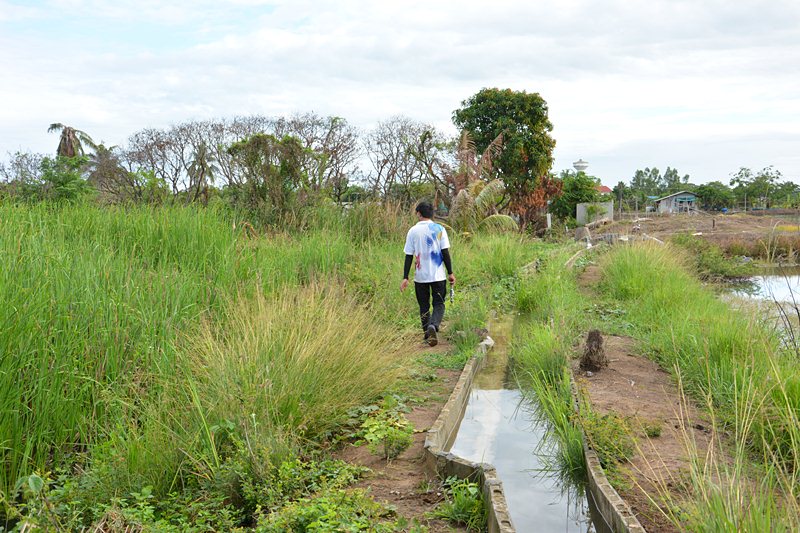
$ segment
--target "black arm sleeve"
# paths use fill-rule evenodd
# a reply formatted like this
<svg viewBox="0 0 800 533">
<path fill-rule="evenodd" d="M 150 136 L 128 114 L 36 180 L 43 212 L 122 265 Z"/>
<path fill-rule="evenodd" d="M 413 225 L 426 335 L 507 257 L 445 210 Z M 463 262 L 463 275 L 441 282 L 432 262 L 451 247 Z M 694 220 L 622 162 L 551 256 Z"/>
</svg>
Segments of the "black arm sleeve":
<svg viewBox="0 0 800 533">
<path fill-rule="evenodd" d="M 446 248 L 441 251 L 442 253 L 442 258 L 447 270 L 448 274 L 449 275 L 453 273 L 451 257 L 449 253 L 449 248 Z"/>
<path fill-rule="evenodd" d="M 403 279 L 408 279 L 411 265 L 414 258 L 414 256 L 412 255 L 406 254 L 405 258 L 404 269 Z"/>
</svg>

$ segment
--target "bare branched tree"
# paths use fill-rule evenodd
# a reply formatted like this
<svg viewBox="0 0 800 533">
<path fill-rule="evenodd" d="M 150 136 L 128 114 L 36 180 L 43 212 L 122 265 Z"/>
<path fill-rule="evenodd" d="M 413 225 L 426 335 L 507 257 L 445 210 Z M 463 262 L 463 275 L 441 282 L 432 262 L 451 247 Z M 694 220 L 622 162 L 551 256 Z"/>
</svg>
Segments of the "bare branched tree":
<svg viewBox="0 0 800 533">
<path fill-rule="evenodd" d="M 409 188 L 411 184 L 423 182 L 427 176 L 426 170 L 417 156 L 417 143 L 432 127 L 402 116 L 396 116 L 382 122 L 365 137 L 364 144 L 372 168 L 366 176 L 368 189 L 376 196 L 390 197 L 400 189 L 403 200 L 410 201 Z"/>
<path fill-rule="evenodd" d="M 44 155 L 30 152 L 23 152 L 19 151 L 14 153 L 8 153 L 8 161 L 4 163 L 0 162 L 0 181 L 11 183 L 24 183 L 29 184 L 41 182 L 41 165 Z"/>
<path fill-rule="evenodd" d="M 323 117 L 315 113 L 295 114 L 287 119 L 280 118 L 275 121 L 274 130 L 276 136 L 292 135 L 300 140 L 308 155 L 303 162 L 304 170 L 309 177 L 311 189 L 316 191 L 324 187 L 330 188 L 334 200 L 339 201 L 347 188 L 350 176 L 353 172 L 356 163 L 363 153 L 363 149 L 359 141 L 359 130 L 348 123 L 344 118 L 332 116 Z M 321 158 L 314 154 L 322 154 Z"/>
<path fill-rule="evenodd" d="M 185 141 L 179 142 L 173 132 L 149 128 L 136 133 L 129 138 L 129 144 L 125 157 L 131 171 L 143 169 L 151 171 L 159 178 L 170 185 L 174 195 L 178 194 L 185 179 L 185 171 L 183 148 L 186 143 Z"/>
</svg>

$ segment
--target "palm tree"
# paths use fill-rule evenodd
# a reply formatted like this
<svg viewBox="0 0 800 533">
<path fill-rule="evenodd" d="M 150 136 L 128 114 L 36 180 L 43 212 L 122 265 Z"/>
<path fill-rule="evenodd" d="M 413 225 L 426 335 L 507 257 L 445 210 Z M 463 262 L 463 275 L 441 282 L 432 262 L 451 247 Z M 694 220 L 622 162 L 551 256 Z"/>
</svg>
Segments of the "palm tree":
<svg viewBox="0 0 800 533">
<path fill-rule="evenodd" d="M 59 123 L 52 123 L 48 129 L 48 133 L 55 131 L 60 131 L 60 141 L 57 150 L 57 155 L 70 158 L 84 155 L 84 144 L 93 150 L 96 149 L 96 145 L 89 135 L 81 130 Z"/>
<path fill-rule="evenodd" d="M 191 201 L 193 202 L 197 200 L 202 191 L 204 195 L 204 203 L 207 203 L 208 199 L 207 195 L 208 191 L 207 181 L 213 183 L 215 172 L 220 172 L 216 164 L 216 158 L 213 152 L 209 151 L 205 142 L 197 146 L 193 155 L 193 159 L 190 163 L 187 172 L 190 178 L 190 184 L 194 184 L 195 191 Z"/>
<path fill-rule="evenodd" d="M 106 147 L 102 141 L 95 147 L 94 152 L 88 156 L 84 169 L 87 175 L 87 182 L 96 189 L 114 198 L 119 197 L 129 182 L 127 178 L 128 174 L 122 166 L 119 157 L 116 146 Z"/>
</svg>

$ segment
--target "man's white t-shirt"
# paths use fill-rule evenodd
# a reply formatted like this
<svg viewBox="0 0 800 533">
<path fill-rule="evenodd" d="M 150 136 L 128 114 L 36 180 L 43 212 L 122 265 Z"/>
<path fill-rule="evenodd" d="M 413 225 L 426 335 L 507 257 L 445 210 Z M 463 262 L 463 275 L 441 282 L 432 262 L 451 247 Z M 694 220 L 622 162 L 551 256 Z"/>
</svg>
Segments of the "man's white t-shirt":
<svg viewBox="0 0 800 533">
<path fill-rule="evenodd" d="M 415 257 L 415 270 L 414 281 L 420 283 L 427 283 L 446 280 L 446 272 L 441 251 L 451 246 L 446 231 L 443 226 L 432 221 L 420 221 L 408 231 L 404 252 Z"/>
</svg>

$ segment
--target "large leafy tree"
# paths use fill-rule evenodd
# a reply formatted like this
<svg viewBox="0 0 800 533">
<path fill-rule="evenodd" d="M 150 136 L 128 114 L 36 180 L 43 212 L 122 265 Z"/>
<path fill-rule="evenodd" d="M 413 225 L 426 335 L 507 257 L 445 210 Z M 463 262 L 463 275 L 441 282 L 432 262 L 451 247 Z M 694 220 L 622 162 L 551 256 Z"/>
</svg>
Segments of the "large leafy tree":
<svg viewBox="0 0 800 533">
<path fill-rule="evenodd" d="M 538 93 L 530 93 L 508 89 L 485 88 L 463 102 L 461 108 L 453 112 L 453 121 L 460 129 L 468 131 L 474 141 L 476 150 L 483 153 L 502 133 L 504 141 L 504 149 L 493 161 L 495 167 L 513 201 L 521 201 L 542 185 L 552 165 L 555 140 L 551 137 L 552 125 L 548 117 L 548 105 Z"/>
<path fill-rule="evenodd" d="M 303 170 L 302 164 L 308 154 L 298 138 L 291 136 L 278 137 L 271 135 L 258 133 L 248 138 L 232 144 L 228 150 L 241 177 L 237 182 L 242 183 L 242 187 L 234 187 L 236 194 L 248 207 L 266 209 L 269 215 L 280 215 L 291 209 L 295 192 L 306 184 L 307 176 Z"/>
<path fill-rule="evenodd" d="M 626 192 L 631 198 L 635 199 L 644 204 L 649 196 L 663 196 L 691 188 L 689 181 L 690 178 L 688 174 L 681 176 L 677 169 L 668 166 L 663 175 L 657 167 L 646 167 L 644 170 L 638 169 L 631 180 L 630 185 Z"/>
<path fill-rule="evenodd" d="M 648 167 L 643 170 L 637 169 L 630 183 L 630 190 L 633 196 L 636 197 L 641 201 L 645 200 L 647 196 L 658 196 L 661 191 L 661 175 L 659 169 L 654 167 L 652 169 Z"/>
<path fill-rule="evenodd" d="M 775 195 L 778 189 L 783 174 L 771 166 L 769 166 L 755 173 L 749 168 L 742 167 L 737 173 L 732 176 L 730 183 L 736 196 L 738 201 L 742 201 L 747 206 L 757 206 L 767 208 L 771 207 Z"/>
<path fill-rule="evenodd" d="M 48 127 L 48 132 L 60 132 L 60 138 L 57 153 L 58 156 L 70 158 L 78 156 L 82 156 L 85 154 L 84 145 L 92 149 L 96 148 L 95 143 L 87 133 L 61 123 L 53 123 Z"/>
<path fill-rule="evenodd" d="M 600 194 L 596 187 L 601 183 L 598 179 L 581 171 L 563 170 L 560 175 L 560 179 L 562 183 L 561 194 L 552 200 L 550 204 L 549 210 L 559 218 L 564 219 L 576 216 L 576 208 L 577 204 L 585 202 L 595 202 L 600 200 Z"/>
<path fill-rule="evenodd" d="M 713 181 L 708 183 L 697 186 L 694 191 L 705 208 L 714 209 L 728 208 L 733 206 L 736 200 L 735 196 L 731 189 L 720 181 Z"/>
</svg>

